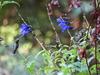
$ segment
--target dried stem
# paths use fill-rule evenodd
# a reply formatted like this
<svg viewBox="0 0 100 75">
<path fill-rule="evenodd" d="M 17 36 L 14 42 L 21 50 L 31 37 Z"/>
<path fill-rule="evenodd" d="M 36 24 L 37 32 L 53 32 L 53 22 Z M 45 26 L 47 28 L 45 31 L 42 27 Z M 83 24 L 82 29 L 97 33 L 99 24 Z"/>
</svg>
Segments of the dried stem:
<svg viewBox="0 0 100 75">
<path fill-rule="evenodd" d="M 36 40 L 40 45 L 43 50 L 47 50 L 46 49 L 43 45 L 43 43 L 41 43 L 39 39 L 35 36 L 34 37 Z"/>
<path fill-rule="evenodd" d="M 71 39 L 71 43 L 72 41 L 75 45 L 75 40 L 74 40 L 72 35 L 71 34 L 69 30 L 67 30 L 67 32 L 69 35 Z"/>
<path fill-rule="evenodd" d="M 50 15 L 48 15 L 50 23 L 51 23 L 51 26 L 55 33 L 56 37 L 56 42 L 59 42 L 61 45 L 61 42 L 59 36 L 53 23 L 51 19 Z M 47 7 L 47 13 L 49 11 Z"/>
<path fill-rule="evenodd" d="M 18 15 L 25 24 L 27 24 L 25 20 L 24 20 L 22 16 L 18 11 Z"/>
<path fill-rule="evenodd" d="M 99 0 L 95 0 L 96 7 L 98 7 L 98 3 L 99 5 L 98 1 Z"/>
<path fill-rule="evenodd" d="M 85 15 L 83 15 L 83 17 L 87 25 L 88 30 L 89 29 L 90 25 Z"/>
</svg>

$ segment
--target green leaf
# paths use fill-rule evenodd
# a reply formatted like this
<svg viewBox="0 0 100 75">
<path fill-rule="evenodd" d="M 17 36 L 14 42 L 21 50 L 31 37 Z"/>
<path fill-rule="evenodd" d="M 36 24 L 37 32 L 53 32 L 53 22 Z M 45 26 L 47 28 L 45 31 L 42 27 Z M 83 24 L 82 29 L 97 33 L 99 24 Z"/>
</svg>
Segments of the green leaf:
<svg viewBox="0 0 100 75">
<path fill-rule="evenodd" d="M 30 61 L 27 65 L 27 70 L 30 74 L 34 74 L 35 68 L 35 64 L 33 60 L 31 63 Z"/>
<path fill-rule="evenodd" d="M 94 65 L 90 68 L 91 72 L 92 73 L 96 73 L 96 65 Z"/>
<path fill-rule="evenodd" d="M 84 71 L 86 72 L 81 72 L 76 75 L 89 75 L 88 72 Z"/>
<path fill-rule="evenodd" d="M 2 8 L 7 5 L 10 4 L 14 4 L 18 6 L 19 8 L 20 6 L 20 4 L 18 2 L 14 1 L 4 1 L 1 5 Z"/>
</svg>

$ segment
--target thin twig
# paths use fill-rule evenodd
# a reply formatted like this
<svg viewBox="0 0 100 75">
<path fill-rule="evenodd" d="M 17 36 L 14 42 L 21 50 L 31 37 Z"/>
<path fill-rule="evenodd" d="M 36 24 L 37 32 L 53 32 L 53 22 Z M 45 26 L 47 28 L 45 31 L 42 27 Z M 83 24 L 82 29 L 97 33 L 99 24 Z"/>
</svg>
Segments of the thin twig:
<svg viewBox="0 0 100 75">
<path fill-rule="evenodd" d="M 86 53 L 86 58 L 85 56 L 86 64 L 88 69 L 89 75 L 92 75 L 90 70 L 89 67 L 87 54 L 87 50 Z M 87 29 L 88 27 L 88 32 L 86 34 L 86 38 L 88 38 L 88 34 L 90 27 L 89 23 L 86 17 L 87 16 L 83 16 L 86 21 L 86 22 L 88 26 Z"/>
<path fill-rule="evenodd" d="M 18 11 L 18 15 L 25 24 L 27 25 L 27 23 L 19 12 Z M 31 25 L 28 26 L 33 27 Z"/>
<path fill-rule="evenodd" d="M 88 32 L 86 34 L 87 39 L 88 38 L 88 34 L 90 29 L 90 25 L 85 15 L 85 13 L 83 13 L 83 17 L 87 25 Z M 87 51 L 86 53 L 86 59 L 85 57 L 86 61 L 86 64 L 88 69 L 89 75 L 92 75 L 90 69 L 89 68 L 87 56 Z M 82 8 L 81 10 L 83 11 Z"/>
<path fill-rule="evenodd" d="M 98 69 L 97 62 L 97 41 L 95 41 L 95 56 L 96 68 L 96 75 L 98 75 L 98 72 L 97 67 Z"/>
<path fill-rule="evenodd" d="M 87 57 L 87 52 L 86 54 L 86 59 L 85 57 L 86 61 L 86 64 L 88 69 L 89 75 L 92 75 L 90 70 L 89 67 Z"/>
<path fill-rule="evenodd" d="M 72 35 L 71 34 L 69 30 L 67 30 L 68 33 L 70 37 L 72 42 L 75 44 L 75 40 L 74 40 Z"/>
<path fill-rule="evenodd" d="M 99 5 L 98 0 L 95 0 L 96 6 L 97 7 L 98 7 L 98 3 Z"/>
<path fill-rule="evenodd" d="M 96 75 L 98 75 L 97 64 L 97 34 L 98 36 L 97 31 L 97 25 L 96 27 L 96 31 L 95 29 L 96 35 L 95 40 L 96 38 L 95 43 L 95 55 L 96 67 Z M 97 9 L 99 2 L 98 4 L 98 0 L 95 0 L 94 4 L 95 2 L 95 10 L 96 12 L 96 7 Z M 97 23 L 96 22 L 96 24 L 97 24 Z"/>
<path fill-rule="evenodd" d="M 18 11 L 18 15 L 25 24 L 27 24 L 25 20 L 24 20 L 22 16 Z"/>
<path fill-rule="evenodd" d="M 88 30 L 89 29 L 90 25 L 85 15 L 83 15 L 83 17 L 87 25 Z"/>
<path fill-rule="evenodd" d="M 75 42 L 72 35 L 71 34 L 69 30 L 67 30 L 67 32 L 71 39 L 71 42 L 72 40 L 75 45 Z M 60 18 L 64 21 L 62 18 L 62 17 Z M 71 44 L 71 43 L 70 42 L 70 44 Z"/>
<path fill-rule="evenodd" d="M 43 50 L 47 50 L 46 49 L 43 45 L 43 43 L 41 43 L 39 39 L 35 36 L 34 37 L 38 43 L 39 43 Z"/>
<path fill-rule="evenodd" d="M 90 25 L 85 15 L 84 18 L 86 20 L 86 24 L 89 26 L 87 26 L 88 32 L 86 34 L 86 38 L 88 38 L 88 34 L 90 29 Z M 86 62 L 88 69 L 89 75 L 92 75 L 89 67 L 87 55 L 87 51 L 86 53 Z"/>
<path fill-rule="evenodd" d="M 59 42 L 61 45 L 61 42 L 59 36 L 53 23 L 51 19 L 50 15 L 48 15 L 49 20 L 51 24 L 51 26 L 55 33 L 56 37 L 56 42 Z M 48 11 L 48 6 L 47 8 L 47 13 Z"/>
</svg>

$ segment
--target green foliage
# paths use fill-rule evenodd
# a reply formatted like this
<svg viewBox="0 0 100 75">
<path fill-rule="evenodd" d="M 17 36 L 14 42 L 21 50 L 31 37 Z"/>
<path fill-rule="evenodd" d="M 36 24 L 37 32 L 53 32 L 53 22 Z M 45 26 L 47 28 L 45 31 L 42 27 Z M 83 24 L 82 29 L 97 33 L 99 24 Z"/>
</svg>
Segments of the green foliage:
<svg viewBox="0 0 100 75">
<path fill-rule="evenodd" d="M 34 74 L 35 70 L 35 63 L 34 62 L 31 62 L 27 63 L 27 70 L 30 74 Z"/>
<path fill-rule="evenodd" d="M 38 53 L 37 54 L 35 57 L 37 60 L 39 55 L 40 57 L 41 55 L 44 65 L 42 65 L 39 67 L 40 69 L 36 71 L 40 72 L 39 75 L 41 75 L 43 74 L 41 73 L 45 73 L 42 75 L 53 75 L 57 74 L 55 75 L 89 75 L 88 67 L 86 63 L 86 59 L 81 59 L 83 60 L 79 59 L 81 60 L 76 60 L 77 56 L 78 58 L 79 56 L 76 46 L 74 45 L 71 46 L 71 49 L 68 49 L 68 47 L 70 48 L 69 46 L 65 45 L 61 45 L 59 49 L 57 48 L 53 48 L 49 50 L 43 50 Z M 93 66 L 89 68 L 92 74 L 95 74 L 96 72 L 95 65 L 93 65 Z M 93 54 L 94 49 L 93 47 L 89 49 L 90 50 L 87 50 Z M 30 67 L 32 66 L 28 67 L 28 66 L 26 67 L 32 70 L 33 67 Z M 34 73 L 35 74 L 36 74 L 35 71 L 37 70 L 33 71 Z M 33 65 L 33 64 L 32 62 L 31 65 Z M 32 73 L 31 73 L 31 75 L 34 74 Z M 90 61 L 89 65 L 91 63 Z M 34 64 L 35 65 L 36 65 L 36 63 Z M 34 69 L 35 68 L 37 67 L 34 67 Z M 34 62 L 36 62 L 35 60 Z"/>
<path fill-rule="evenodd" d="M 50 74 L 55 75 L 52 73 L 56 72 L 54 73 L 58 74 L 62 73 L 62 75 L 73 75 L 71 74 L 78 75 L 85 75 L 83 74 L 88 75 L 88 71 L 87 66 L 85 63 L 85 60 L 81 62 L 79 61 L 74 61 L 78 55 L 77 53 L 77 49 L 75 48 L 74 50 L 74 48 L 70 50 L 67 50 L 67 48 L 62 48 L 63 46 L 58 50 L 53 49 L 54 51 L 53 52 L 49 51 L 45 51 L 45 50 L 39 52 L 35 57 L 36 59 L 39 55 L 40 56 L 43 58 L 44 64 L 45 65 L 42 65 L 38 68 L 41 68 L 46 75 L 52 75 Z M 32 69 L 35 67 L 33 66 L 37 64 L 35 63 L 36 64 L 32 63 L 29 63 L 29 66 L 27 66 L 29 72 L 30 69 L 30 73 L 33 74 L 33 72 L 36 72 Z M 35 60 L 34 62 L 36 62 Z M 39 73 L 39 70 L 38 71 Z"/>
<path fill-rule="evenodd" d="M 87 63 L 86 62 L 86 58 L 80 58 L 79 54 L 78 53 L 78 49 L 79 47 L 84 48 L 87 53 L 87 60 L 91 58 L 90 57 L 95 55 L 94 47 L 90 46 L 92 47 L 88 49 L 85 48 L 89 45 L 90 45 L 90 41 L 88 44 L 87 39 L 87 37 L 90 38 L 90 34 L 88 34 L 88 32 L 79 40 L 81 43 L 81 45 L 75 43 L 77 42 L 73 42 L 72 40 L 72 45 L 70 46 L 61 44 L 59 47 L 54 46 L 54 48 L 49 48 L 46 50 L 42 50 L 37 53 L 37 54 L 32 57 L 31 58 L 33 59 L 28 60 L 26 60 L 30 58 L 26 58 L 25 59 L 26 63 L 25 64 L 26 69 L 30 74 L 31 75 L 89 75 Z M 31 22 L 33 26 L 31 27 L 36 28 L 43 28 L 43 30 L 44 31 L 36 29 L 33 31 L 36 32 L 36 35 L 39 36 L 40 40 L 41 40 L 42 36 L 45 43 L 45 44 L 49 44 L 49 45 L 53 42 L 51 41 L 54 37 L 54 35 L 52 30 L 49 31 L 47 28 L 49 28 L 50 24 L 49 26 L 45 26 L 48 22 L 46 9 L 43 8 L 44 11 L 40 11 L 42 10 L 40 7 L 42 7 L 41 3 L 39 3 L 38 8 L 37 7 L 37 5 L 34 11 L 36 14 L 33 15 L 33 11 L 32 10 L 32 15 L 28 14 L 27 15 L 28 15 L 32 16 L 27 18 L 30 22 L 29 23 Z M 4 48 L 6 47 L 3 47 L 4 43 L 8 45 L 9 43 L 11 46 L 12 42 L 13 44 L 14 38 L 18 33 L 19 35 L 18 29 L 18 25 L 16 24 L 17 25 L 12 24 L 14 25 L 2 26 L 0 28 L 0 34 L 5 37 L 4 40 L 5 41 L 0 42 L 0 53 L 2 53 L 6 50 L 9 50 Z M 32 48 L 33 48 L 33 41 L 32 41 L 33 37 L 31 38 L 29 36 L 27 37 L 26 36 L 24 41 L 22 38 L 21 43 L 22 41 L 22 46 L 20 43 L 19 53 L 22 53 L 27 55 L 30 50 L 34 53 Z M 2 0 L 2 3 L 0 0 L 0 8 L 2 9 L 4 7 L 8 7 L 8 5 L 15 5 L 19 7 L 20 7 L 20 4 L 16 1 L 22 1 L 20 0 Z M 94 63 L 93 65 L 89 67 L 90 70 L 92 74 L 95 74 L 96 72 L 96 68 L 95 70 L 96 65 Z M 66 10 L 66 7 L 67 5 L 65 1 L 67 0 L 59 0 L 61 4 L 64 8 L 65 9 L 61 8 L 62 10 Z M 100 47 L 98 47 L 97 52 L 97 58 L 100 62 Z M 23 12 L 22 15 L 26 17 L 26 15 L 24 11 L 24 7 L 22 10 Z M 38 50 L 36 47 L 34 50 L 38 51 L 39 50 L 40 50 L 40 47 L 38 47 Z M 9 59 L 10 63 L 11 66 L 12 64 L 11 62 L 14 60 L 10 60 Z M 32 42 L 32 43 L 28 43 L 29 40 L 31 40 Z M 80 9 L 77 11 L 77 10 L 73 13 L 77 13 Z M 91 62 L 88 63 L 89 66 L 92 61 L 91 59 Z M 60 34 L 62 39 L 63 36 Z M 37 8 L 38 10 L 38 12 L 36 12 Z M 64 42 L 66 40 L 66 36 L 65 38 Z M 29 38 L 27 41 L 26 37 L 27 38 Z M 38 5 L 39 0 L 37 2 Z M 40 27 L 37 26 L 40 25 Z M 20 55 L 19 58 L 21 58 Z M 34 15 L 34 19 L 33 17 Z M 41 31 L 43 32 L 39 32 Z M 59 32 L 58 30 L 57 32 Z M 41 1 L 42 3 L 42 0 Z M 44 3 L 45 5 L 45 2 Z M 37 47 L 37 44 L 36 45 Z M 30 57 L 30 54 L 29 55 Z M 15 61 L 14 62 L 15 64 Z M 9 63 L 8 64 L 9 66 Z"/>
<path fill-rule="evenodd" d="M 12 5 L 10 4 L 17 5 L 19 8 L 20 6 L 21 5 L 17 2 L 12 0 L 13 1 L 9 0 L 11 1 L 4 1 L 1 3 L 0 1 L 0 7 L 2 8 L 8 5 Z"/>
<path fill-rule="evenodd" d="M 1 6 L 2 7 L 3 7 L 9 4 L 14 4 L 18 6 L 19 8 L 20 6 L 20 4 L 18 2 L 14 1 L 4 1 Z"/>
</svg>

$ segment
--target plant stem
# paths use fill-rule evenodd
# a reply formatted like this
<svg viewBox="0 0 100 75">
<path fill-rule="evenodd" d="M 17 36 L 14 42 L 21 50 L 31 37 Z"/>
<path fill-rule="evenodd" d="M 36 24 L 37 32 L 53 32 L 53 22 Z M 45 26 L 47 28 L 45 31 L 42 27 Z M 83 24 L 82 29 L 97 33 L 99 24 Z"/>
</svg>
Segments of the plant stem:
<svg viewBox="0 0 100 75">
<path fill-rule="evenodd" d="M 18 11 L 18 15 L 25 24 L 27 24 L 25 20 L 24 20 L 22 16 Z"/>
<path fill-rule="evenodd" d="M 84 20 L 86 21 L 87 27 L 88 29 L 90 26 L 90 25 L 85 15 L 83 15 Z"/>
<path fill-rule="evenodd" d="M 89 68 L 87 57 L 87 52 L 86 54 L 86 59 L 85 57 L 86 61 L 86 64 L 88 69 L 89 75 L 91 75 L 91 72 Z"/>
<path fill-rule="evenodd" d="M 74 41 L 72 36 L 69 30 L 67 30 L 67 32 L 69 35 L 71 39 L 71 41 L 72 43 L 72 40 L 75 45 L 75 41 Z M 60 18 L 64 21 L 62 18 L 62 17 Z M 70 44 L 71 47 L 71 43 Z"/>
<path fill-rule="evenodd" d="M 83 12 L 83 17 L 87 25 L 88 32 L 89 32 L 89 29 L 90 25 L 84 13 Z M 87 56 L 87 51 L 86 54 L 86 62 L 88 69 L 89 75 L 91 75 L 90 69 L 89 68 Z M 86 35 L 87 39 L 88 37 L 88 33 Z"/>
<path fill-rule="evenodd" d="M 99 5 L 98 0 L 95 0 L 96 6 L 97 7 L 98 7 L 98 3 Z"/>
<path fill-rule="evenodd" d="M 83 12 L 83 17 L 87 25 L 88 33 L 86 33 L 86 37 L 88 38 L 89 28 L 90 30 L 90 25 L 84 13 Z M 87 56 L 87 51 L 86 53 L 86 59 L 85 57 L 86 61 L 86 64 L 88 69 L 89 75 L 91 75 L 91 72 L 89 68 Z"/>
<path fill-rule="evenodd" d="M 97 64 L 97 34 L 98 36 L 97 31 L 97 24 L 96 22 L 96 26 L 95 33 L 96 31 L 95 35 L 96 33 L 95 40 L 96 38 L 95 43 L 95 56 L 96 68 L 96 75 L 98 75 Z M 94 4 L 95 2 L 95 10 L 96 12 L 96 7 L 97 9 L 99 2 L 98 4 L 98 0 L 95 0 Z"/>
<path fill-rule="evenodd" d="M 73 38 L 69 30 L 67 30 L 68 33 L 71 39 L 71 42 L 73 41 L 74 44 L 75 41 L 73 39 Z M 71 47 L 71 43 L 70 44 Z"/>
<path fill-rule="evenodd" d="M 19 12 L 18 11 L 18 15 L 25 24 L 27 24 L 27 23 Z M 28 26 L 33 27 L 31 25 Z"/>
<path fill-rule="evenodd" d="M 39 39 L 35 36 L 34 38 L 36 39 L 36 40 L 40 45 L 43 50 L 47 50 L 46 49 L 43 45 L 43 43 L 41 43 Z"/>
<path fill-rule="evenodd" d="M 95 56 L 96 68 L 96 75 L 98 75 L 97 64 L 97 37 L 96 35 L 95 47 Z M 97 30 L 97 29 L 96 28 L 96 30 Z"/>
<path fill-rule="evenodd" d="M 51 24 L 51 26 L 55 33 L 56 37 L 56 42 L 59 42 L 61 45 L 61 42 L 59 36 L 53 23 L 51 19 L 50 15 L 48 15 L 49 20 Z M 49 11 L 47 7 L 47 13 Z"/>
</svg>

